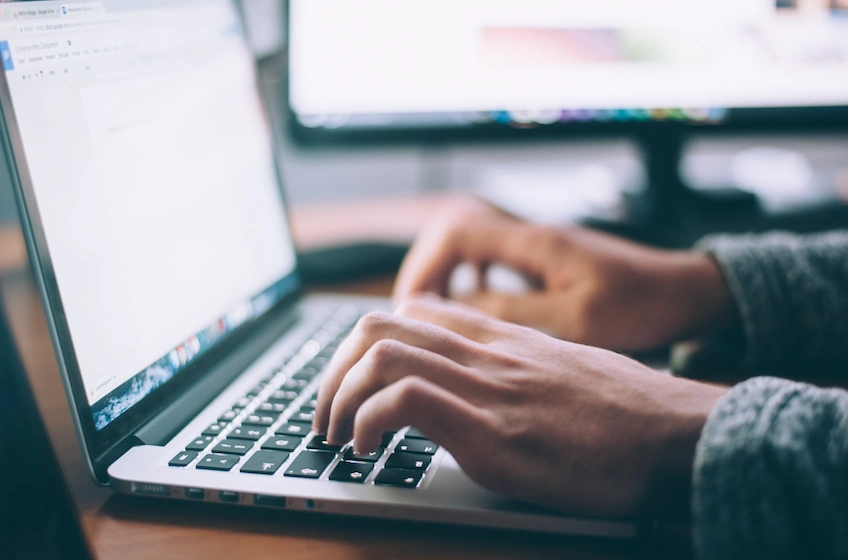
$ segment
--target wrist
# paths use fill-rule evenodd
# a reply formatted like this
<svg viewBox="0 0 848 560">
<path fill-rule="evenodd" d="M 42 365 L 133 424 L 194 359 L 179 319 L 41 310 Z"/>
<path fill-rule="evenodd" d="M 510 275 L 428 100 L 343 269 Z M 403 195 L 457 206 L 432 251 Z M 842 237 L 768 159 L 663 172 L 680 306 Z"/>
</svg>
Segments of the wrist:
<svg viewBox="0 0 848 560">
<path fill-rule="evenodd" d="M 642 509 L 646 517 L 663 520 L 689 519 L 693 475 L 696 447 L 712 410 L 729 388 L 674 378 L 676 389 L 666 396 L 670 410 L 664 410 L 659 419 L 655 457 L 646 486 Z"/>
<path fill-rule="evenodd" d="M 673 286 L 669 289 L 673 300 L 677 305 L 678 326 L 675 339 L 680 340 L 722 333 L 736 329 L 740 323 L 737 307 L 719 265 L 706 253 L 691 251 L 675 253 L 672 277 Z"/>
</svg>

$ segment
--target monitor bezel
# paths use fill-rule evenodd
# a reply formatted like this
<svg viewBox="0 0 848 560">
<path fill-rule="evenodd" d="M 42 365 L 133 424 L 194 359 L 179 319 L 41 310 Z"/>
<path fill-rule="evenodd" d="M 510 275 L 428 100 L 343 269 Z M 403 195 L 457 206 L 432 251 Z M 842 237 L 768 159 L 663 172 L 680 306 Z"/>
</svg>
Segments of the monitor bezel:
<svg viewBox="0 0 848 560">
<path fill-rule="evenodd" d="M 295 288 L 271 308 L 237 328 L 218 344 L 189 364 L 180 373 L 145 397 L 100 431 L 96 429 L 92 408 L 89 404 L 73 344 L 47 242 L 6 74 L 0 71 L 0 134 L 9 166 L 12 185 L 16 198 L 21 227 L 26 243 L 33 275 L 40 293 L 59 368 L 85 460 L 92 478 L 101 485 L 109 484 L 106 470 L 113 460 L 138 442 L 132 435 L 149 420 L 200 381 L 209 368 L 265 325 L 267 319 L 292 306 L 302 293 L 302 284 L 296 253 L 293 270 L 277 282 L 291 279 Z M 269 115 L 267 97 L 262 86 L 260 71 L 254 59 L 257 93 L 260 97 L 275 156 L 278 152 L 278 133 Z M 273 158 L 277 183 L 290 229 L 290 219 L 278 156 Z M 241 12 L 234 0 L 228 0 L 238 17 L 242 39 L 247 40 Z M 20 0 L 12 3 L 34 3 L 29 0 Z"/>
<path fill-rule="evenodd" d="M 577 140 L 587 138 L 638 137 L 668 133 L 691 136 L 739 135 L 765 133 L 798 133 L 835 132 L 848 130 L 848 106 L 764 108 L 754 109 L 729 109 L 727 118 L 719 123 L 660 121 L 617 122 L 579 122 L 513 126 L 491 123 L 451 127 L 444 126 L 422 127 L 314 128 L 303 125 L 288 100 L 288 88 L 286 88 L 286 98 L 288 129 L 290 137 L 303 147 L 363 147 L 387 145 L 451 144 L 522 141 Z"/>
</svg>

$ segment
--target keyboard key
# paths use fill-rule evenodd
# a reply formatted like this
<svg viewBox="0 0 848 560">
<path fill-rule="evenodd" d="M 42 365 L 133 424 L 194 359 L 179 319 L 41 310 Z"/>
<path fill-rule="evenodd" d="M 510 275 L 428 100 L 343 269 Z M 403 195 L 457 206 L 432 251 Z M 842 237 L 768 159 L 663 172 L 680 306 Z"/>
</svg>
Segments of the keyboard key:
<svg viewBox="0 0 848 560">
<path fill-rule="evenodd" d="M 279 435 L 286 435 L 303 436 L 307 434 L 311 431 L 311 423 L 290 422 L 279 427 L 275 432 Z"/>
<path fill-rule="evenodd" d="M 293 415 L 291 416 L 290 421 L 306 422 L 311 423 L 313 420 L 315 415 L 314 410 L 309 411 L 301 409 Z"/>
<path fill-rule="evenodd" d="M 314 435 L 307 445 L 307 449 L 330 451 L 337 452 L 341 450 L 342 446 L 336 446 L 328 444 L 325 435 Z"/>
<path fill-rule="evenodd" d="M 250 414 L 243 422 L 243 426 L 252 426 L 269 427 L 277 420 L 278 416 L 270 415 L 266 415 Z"/>
<path fill-rule="evenodd" d="M 249 391 L 246 395 L 246 397 L 253 398 L 257 396 L 261 393 L 265 386 L 265 385 L 260 383 L 260 384 L 255 387 Z"/>
<path fill-rule="evenodd" d="M 329 361 L 332 356 L 332 351 L 330 356 L 323 353 L 323 350 L 314 358 L 308 363 L 306 367 L 313 369 L 318 373 L 322 370 Z M 335 340 L 324 350 L 331 349 L 333 352 L 336 348 Z"/>
<path fill-rule="evenodd" d="M 412 439 L 430 439 L 424 435 L 416 428 L 410 427 L 407 431 L 404 437 Z"/>
<path fill-rule="evenodd" d="M 399 469 L 383 469 L 377 476 L 373 482 L 377 485 L 392 486 L 396 487 L 413 488 L 417 487 L 424 473 L 418 471 Z"/>
<path fill-rule="evenodd" d="M 260 448 L 268 450 L 293 451 L 301 442 L 303 438 L 290 436 L 277 436 L 275 435 L 265 440 Z"/>
<path fill-rule="evenodd" d="M 240 460 L 240 456 L 211 454 L 202 458 L 195 468 L 199 469 L 210 470 L 227 471 L 231 470 L 234 465 Z"/>
<path fill-rule="evenodd" d="M 336 454 L 328 451 L 302 451 L 285 472 L 285 476 L 314 479 L 319 478 L 328 465 L 335 459 Z"/>
<path fill-rule="evenodd" d="M 299 371 L 292 376 L 292 379 L 297 380 L 311 381 L 318 373 L 318 370 L 310 367 L 304 367 Z"/>
<path fill-rule="evenodd" d="M 301 410 L 307 410 L 305 409 L 315 410 L 317 407 L 317 400 L 316 398 L 312 398 L 312 399 L 306 402 L 301 408 Z"/>
<path fill-rule="evenodd" d="M 253 441 L 257 441 L 267 432 L 267 428 L 252 426 L 235 428 L 232 432 L 229 433 L 228 438 L 237 439 L 243 439 Z"/>
<path fill-rule="evenodd" d="M 335 353 L 339 345 L 342 341 L 342 337 L 340 334 L 340 337 L 330 343 L 330 344 L 317 354 L 314 360 L 322 360 L 329 361 Z"/>
<path fill-rule="evenodd" d="M 373 469 L 373 463 L 361 462 L 340 462 L 329 476 L 330 480 L 346 482 L 363 483 Z"/>
<path fill-rule="evenodd" d="M 241 467 L 240 472 L 270 475 L 274 474 L 289 456 L 289 452 L 262 450 L 257 452 Z"/>
<path fill-rule="evenodd" d="M 386 462 L 385 467 L 391 469 L 407 469 L 424 471 L 431 465 L 431 456 L 425 454 L 403 453 L 395 453 L 390 456 Z"/>
<path fill-rule="evenodd" d="M 219 423 L 228 423 L 237 417 L 238 413 L 236 410 L 229 410 L 221 415 L 218 420 Z"/>
<path fill-rule="evenodd" d="M 354 452 L 353 448 L 349 448 L 345 453 L 344 458 L 346 460 L 363 461 L 370 462 L 374 462 L 378 461 L 381 457 L 385 450 L 382 448 L 378 448 L 377 450 L 370 453 L 358 454 Z"/>
<path fill-rule="evenodd" d="M 234 408 L 238 408 L 243 409 L 247 407 L 252 401 L 252 399 L 248 397 L 242 397 L 235 403 Z"/>
<path fill-rule="evenodd" d="M 309 381 L 302 379 L 296 379 L 290 378 L 283 382 L 280 388 L 284 390 L 289 391 L 299 392 L 308 385 Z"/>
<path fill-rule="evenodd" d="M 219 435 L 228 424 L 229 423 L 223 422 L 216 422 L 208 428 L 202 432 L 202 435 L 207 436 L 215 436 Z"/>
<path fill-rule="evenodd" d="M 396 432 L 386 432 L 382 434 L 381 445 L 383 448 L 388 447 L 396 434 Z"/>
<path fill-rule="evenodd" d="M 198 453 L 194 451 L 184 451 L 177 454 L 168 464 L 172 467 L 184 467 L 186 466 L 197 457 Z"/>
<path fill-rule="evenodd" d="M 247 440 L 231 439 L 227 439 L 220 442 L 212 449 L 213 453 L 244 455 L 250 451 L 253 447 L 253 443 Z"/>
<path fill-rule="evenodd" d="M 287 404 L 279 403 L 266 402 L 262 403 L 256 408 L 255 413 L 260 414 L 274 414 L 278 415 L 285 411 L 288 405 Z"/>
<path fill-rule="evenodd" d="M 268 399 L 268 402 L 274 403 L 278 403 L 287 405 L 297 398 L 298 394 L 296 391 L 282 390 L 277 390 L 272 393 Z"/>
<path fill-rule="evenodd" d="M 213 436 L 200 436 L 194 440 L 186 446 L 186 450 L 193 451 L 202 451 L 211 443 L 214 438 Z"/>
<path fill-rule="evenodd" d="M 439 446 L 429 440 L 413 439 L 404 439 L 396 446 L 396 451 L 415 453 L 422 453 L 432 455 L 439 449 Z"/>
</svg>

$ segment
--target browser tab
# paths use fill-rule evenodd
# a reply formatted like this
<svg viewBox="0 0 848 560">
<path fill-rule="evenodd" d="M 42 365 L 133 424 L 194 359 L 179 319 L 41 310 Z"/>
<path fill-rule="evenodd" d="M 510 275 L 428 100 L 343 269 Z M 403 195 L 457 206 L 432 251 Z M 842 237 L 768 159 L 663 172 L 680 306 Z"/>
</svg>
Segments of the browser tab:
<svg viewBox="0 0 848 560">
<path fill-rule="evenodd" d="M 88 16 L 100 13 L 105 13 L 105 5 L 101 2 L 81 2 L 79 3 L 70 3 L 61 5 L 60 9 L 62 17 L 75 16 Z"/>
<path fill-rule="evenodd" d="M 9 11 L 13 19 L 18 19 L 22 20 L 31 19 L 35 19 L 56 18 L 61 17 L 61 11 L 59 6 L 48 6 L 40 5 L 36 7 L 23 7 L 25 6 L 11 8 Z"/>
</svg>

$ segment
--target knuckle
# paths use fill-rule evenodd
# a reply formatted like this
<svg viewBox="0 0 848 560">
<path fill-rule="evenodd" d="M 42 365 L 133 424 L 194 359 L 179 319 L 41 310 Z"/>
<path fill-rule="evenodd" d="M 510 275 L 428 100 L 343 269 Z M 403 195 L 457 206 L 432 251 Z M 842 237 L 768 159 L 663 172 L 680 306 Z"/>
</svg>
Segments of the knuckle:
<svg viewBox="0 0 848 560">
<path fill-rule="evenodd" d="M 374 344 L 368 352 L 370 361 L 372 365 L 377 371 L 377 373 L 396 362 L 402 352 L 403 344 L 397 341 L 389 339 L 381 339 Z"/>
<path fill-rule="evenodd" d="M 408 376 L 397 382 L 396 387 L 396 404 L 400 409 L 411 410 L 420 404 L 421 400 L 425 393 L 426 383 L 422 378 L 415 376 Z"/>
<path fill-rule="evenodd" d="M 362 337 L 367 338 L 378 336 L 383 331 L 384 327 L 392 321 L 392 317 L 390 313 L 376 311 L 372 311 L 362 317 L 357 324 L 357 329 Z"/>
</svg>

